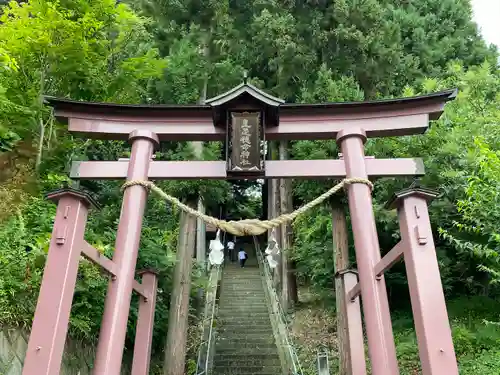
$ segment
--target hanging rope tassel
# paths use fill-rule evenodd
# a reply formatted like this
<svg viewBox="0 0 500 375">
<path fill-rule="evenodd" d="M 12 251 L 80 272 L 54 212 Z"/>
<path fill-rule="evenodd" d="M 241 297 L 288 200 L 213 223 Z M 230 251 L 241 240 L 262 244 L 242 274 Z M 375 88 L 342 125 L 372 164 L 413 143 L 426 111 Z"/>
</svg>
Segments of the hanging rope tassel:
<svg viewBox="0 0 500 375">
<path fill-rule="evenodd" d="M 362 183 L 368 185 L 372 191 L 374 186 L 371 181 L 363 178 L 349 178 L 342 181 L 324 193 L 305 205 L 290 213 L 286 213 L 270 220 L 247 219 L 236 221 L 226 221 L 207 215 L 192 208 L 182 203 L 181 201 L 165 192 L 151 181 L 137 180 L 132 180 L 127 182 L 122 185 L 122 190 L 132 186 L 142 186 L 151 191 L 168 202 L 178 207 L 185 212 L 196 217 L 213 226 L 231 234 L 238 236 L 252 235 L 256 236 L 266 232 L 283 224 L 291 222 L 297 217 L 314 207 L 322 203 L 347 185 L 355 183 Z"/>
</svg>

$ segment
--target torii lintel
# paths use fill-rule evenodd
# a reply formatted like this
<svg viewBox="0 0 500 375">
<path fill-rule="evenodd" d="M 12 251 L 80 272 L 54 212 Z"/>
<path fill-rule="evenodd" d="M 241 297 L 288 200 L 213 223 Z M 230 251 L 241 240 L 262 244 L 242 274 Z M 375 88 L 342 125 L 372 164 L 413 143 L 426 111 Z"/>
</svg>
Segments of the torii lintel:
<svg viewBox="0 0 500 375">
<path fill-rule="evenodd" d="M 277 98 L 260 95 L 249 95 L 264 106 L 273 107 L 278 123 L 264 128 L 266 140 L 295 140 L 334 139 L 340 130 L 352 128 L 362 128 L 368 137 L 381 137 L 411 135 L 424 133 L 429 125 L 429 120 L 435 120 L 439 118 L 447 102 L 455 98 L 457 91 L 453 89 L 427 95 L 405 98 L 359 102 L 307 104 L 280 103 Z M 53 107 L 57 118 L 69 123 L 69 129 L 72 133 L 91 138 L 104 139 L 127 140 L 130 133 L 137 129 L 146 129 L 155 133 L 161 141 L 224 141 L 226 137 L 226 128 L 217 123 L 218 112 L 228 101 L 218 97 L 214 98 L 213 103 L 208 105 L 138 105 L 84 102 L 50 97 L 46 97 L 46 102 Z M 238 90 L 229 92 L 231 101 L 237 99 L 239 95 L 248 95 L 249 89 L 244 85 Z"/>
</svg>

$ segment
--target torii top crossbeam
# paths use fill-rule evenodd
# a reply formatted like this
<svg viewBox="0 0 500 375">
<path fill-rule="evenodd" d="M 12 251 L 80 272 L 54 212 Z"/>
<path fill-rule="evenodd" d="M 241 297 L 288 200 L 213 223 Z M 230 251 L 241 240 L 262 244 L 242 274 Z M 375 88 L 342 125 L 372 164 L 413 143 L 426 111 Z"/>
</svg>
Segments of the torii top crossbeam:
<svg viewBox="0 0 500 375">
<path fill-rule="evenodd" d="M 235 107 L 242 108 L 262 104 L 267 107 L 268 121 L 265 127 L 265 136 L 267 140 L 333 139 L 340 130 L 355 126 L 364 128 L 368 137 L 379 137 L 421 134 L 428 128 L 428 121 L 439 118 L 446 102 L 456 97 L 456 90 L 448 90 L 423 96 L 375 101 L 312 104 L 300 104 L 284 103 L 279 99 L 266 100 L 259 90 L 248 84 L 242 84 L 227 93 L 207 101 L 207 105 L 133 105 L 83 102 L 50 97 L 46 97 L 48 104 L 54 107 L 56 117 L 69 122 L 69 131 L 91 138 L 126 140 L 131 132 L 139 127 L 145 128 L 156 133 L 160 141 L 221 141 L 225 139 L 225 128 L 223 112 L 232 102 L 238 101 Z"/>
</svg>

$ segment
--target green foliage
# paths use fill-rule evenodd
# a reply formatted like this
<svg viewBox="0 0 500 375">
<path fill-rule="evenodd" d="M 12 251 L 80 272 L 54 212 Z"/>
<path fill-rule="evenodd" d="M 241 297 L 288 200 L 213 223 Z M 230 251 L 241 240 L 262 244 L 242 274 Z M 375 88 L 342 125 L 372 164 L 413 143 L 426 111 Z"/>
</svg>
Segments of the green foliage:
<svg viewBox="0 0 500 375">
<path fill-rule="evenodd" d="M 298 272 L 303 280 L 320 288 L 329 288 L 332 283 L 332 276 L 334 273 L 334 268 L 333 247 L 332 241 L 326 239 L 332 239 L 332 232 L 331 215 L 329 215 L 328 208 L 322 208 L 314 211 L 313 213 L 300 216 L 294 223 L 293 227 L 296 235 L 296 240 L 293 247 L 293 258 L 297 263 Z"/>
<path fill-rule="evenodd" d="M 0 302 L 4 307 L 0 316 L 0 324 L 30 326 L 34 311 L 49 242 L 55 210 L 54 205 L 40 198 L 39 192 L 51 190 L 69 182 L 67 172 L 71 159 L 96 160 L 114 160 L 126 151 L 122 142 L 82 141 L 72 139 L 63 127 L 55 123 L 48 110 L 42 107 L 42 95 L 49 94 L 91 101 L 144 102 L 149 100 L 150 86 L 162 76 L 167 61 L 159 57 L 147 28 L 147 20 L 135 14 L 124 4 L 116 5 L 114 1 L 69 1 L 51 2 L 34 0 L 20 4 L 13 2 L 2 10 L 0 30 L 1 49 L 0 90 L 0 134 L 1 156 L 11 168 L 19 168 L 20 173 L 13 170 L 7 179 L 15 177 L 0 188 L 2 211 L 16 213 L 3 221 L 0 228 L 1 252 Z M 165 206 L 151 201 L 152 206 L 145 220 L 147 226 L 143 233 L 138 267 L 153 267 L 160 270 L 159 288 L 164 291 L 158 295 L 157 319 L 167 322 L 171 271 L 175 261 L 175 234 L 177 230 L 177 215 L 171 215 L 169 221 L 165 220 Z M 70 323 L 70 337 L 92 342 L 98 337 L 108 280 L 97 266 L 83 260 L 80 264 Z M 119 215 L 121 194 L 117 183 L 98 182 L 85 184 L 104 205 L 103 209 L 90 217 L 86 234 L 86 240 L 108 256 L 113 254 L 114 234 Z M 161 353 L 166 325 L 158 325 L 154 333 L 154 352 Z M 137 304 L 134 299 L 128 337 L 133 339 Z M 31 176 L 35 152 L 41 158 L 36 181 Z M 33 144 L 37 150 L 20 144 L 22 138 Z"/>
<path fill-rule="evenodd" d="M 494 151 L 484 138 L 476 137 L 473 142 L 477 149 L 471 150 L 477 164 L 476 168 L 468 178 L 468 183 L 465 189 L 465 197 L 458 201 L 458 210 L 462 219 L 454 223 L 460 232 L 465 232 L 477 241 L 466 241 L 466 245 L 473 255 L 481 260 L 480 270 L 488 272 L 492 278 L 491 283 L 500 283 L 500 232 L 498 228 L 498 223 L 500 219 L 500 193 L 500 184 L 498 176 L 500 176 L 500 151 Z"/>
<path fill-rule="evenodd" d="M 448 309 L 451 322 L 454 345 L 459 365 L 460 374 L 471 375 L 476 374 L 479 369 L 486 375 L 492 375 L 497 373 L 498 359 L 496 355 L 500 346 L 500 328 L 494 325 L 486 324 L 483 319 L 496 315 L 500 306 L 498 300 L 484 297 L 472 297 L 453 300 L 448 303 Z M 412 375 L 420 370 L 416 338 L 411 317 L 405 313 L 399 314 L 393 322 L 393 326 L 395 334 L 397 353 L 402 375 Z"/>
<path fill-rule="evenodd" d="M 28 139 L 36 146 L 36 165 L 38 169 L 45 153 L 59 151 L 57 140 L 64 133 L 57 125 L 47 109 L 43 107 L 43 94 L 93 101 L 139 102 L 148 100 L 149 83 L 160 78 L 166 65 L 164 59 L 158 58 L 158 50 L 154 48 L 152 39 L 146 30 L 146 21 L 133 13 L 123 4 L 116 6 L 113 0 L 66 1 L 56 2 L 34 0 L 20 4 L 13 1 L 1 10 L 0 39 L 2 43 L 0 50 L 2 66 L 0 70 L 0 109 L 2 113 L 0 120 L 0 144 L 5 144 L 7 149 L 12 148 L 13 139 Z"/>
</svg>

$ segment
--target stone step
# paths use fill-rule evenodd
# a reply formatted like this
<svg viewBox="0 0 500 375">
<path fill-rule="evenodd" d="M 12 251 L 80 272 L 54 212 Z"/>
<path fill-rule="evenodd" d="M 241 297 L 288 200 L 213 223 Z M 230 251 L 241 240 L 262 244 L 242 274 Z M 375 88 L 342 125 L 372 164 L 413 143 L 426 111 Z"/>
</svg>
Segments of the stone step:
<svg viewBox="0 0 500 375">
<path fill-rule="evenodd" d="M 227 298 L 221 297 L 220 302 L 219 300 L 219 305 L 233 305 L 238 306 L 243 304 L 244 302 L 246 305 L 253 304 L 262 304 L 267 306 L 267 299 L 264 297 L 260 298 L 246 297 L 241 297 Z"/>
<path fill-rule="evenodd" d="M 226 284 L 231 284 L 231 282 L 241 282 L 245 280 L 247 280 L 249 284 L 254 285 L 262 285 L 262 275 L 260 274 L 255 273 L 249 274 L 245 274 L 237 273 L 231 274 L 225 273 L 227 274 L 223 274 L 222 278 L 221 285 Z"/>
<path fill-rule="evenodd" d="M 239 336 L 230 337 L 218 335 L 215 341 L 216 343 L 216 348 L 220 347 L 223 348 L 229 347 L 235 348 L 244 347 L 251 348 L 268 347 L 274 345 L 275 348 L 276 346 L 274 334 L 270 333 L 265 335 L 261 334 L 257 335 L 252 335 L 248 334 L 243 337 Z"/>
<path fill-rule="evenodd" d="M 235 368 L 233 367 L 246 368 L 256 366 L 266 367 L 275 366 L 279 366 L 281 365 L 279 357 L 276 352 L 275 354 L 271 355 L 248 356 L 242 355 L 226 355 L 224 356 L 216 354 L 214 360 L 214 365 L 217 367 L 222 366 Z"/>
<path fill-rule="evenodd" d="M 222 276 L 222 284 L 225 283 L 238 280 L 238 281 L 247 280 L 251 281 L 257 284 L 257 283 L 262 284 L 262 275 L 258 272 L 250 272 L 252 273 L 246 272 L 225 272 Z"/>
<path fill-rule="evenodd" d="M 264 296 L 260 297 L 250 297 L 246 296 L 248 297 L 224 297 L 220 299 L 219 304 L 220 306 L 227 305 L 236 305 L 234 304 L 243 305 L 264 304 L 268 305 L 267 304 L 267 300 Z"/>
<path fill-rule="evenodd" d="M 233 324 L 254 322 L 270 322 L 270 318 L 269 315 L 259 313 L 259 315 L 244 315 L 230 314 L 224 315 L 218 314 L 216 320 L 220 324 Z"/>
<path fill-rule="evenodd" d="M 272 327 L 270 323 L 265 324 L 240 325 L 222 325 L 216 328 L 220 336 L 227 337 L 229 336 L 234 337 L 238 335 L 245 335 L 251 333 L 255 333 L 272 335 L 273 333 Z"/>
<path fill-rule="evenodd" d="M 218 365 L 214 367 L 213 375 L 279 375 L 283 373 L 280 366 L 256 366 L 240 367 L 232 368 L 234 367 L 229 368 L 223 365 Z"/>
<path fill-rule="evenodd" d="M 258 353 L 267 354 L 265 353 L 273 354 L 277 354 L 277 348 L 275 344 L 263 343 L 243 343 L 237 348 L 235 344 L 225 343 L 220 343 L 215 349 L 215 354 L 219 354 L 223 355 L 228 354 L 228 355 L 237 354 L 248 354 Z"/>
<path fill-rule="evenodd" d="M 259 267 L 255 266 L 250 266 L 252 267 L 247 267 L 243 268 L 239 267 L 235 267 L 225 268 L 223 272 L 223 275 L 229 274 L 230 275 L 254 275 L 261 274 Z"/>
<path fill-rule="evenodd" d="M 274 360 L 279 357 L 276 349 L 274 353 L 264 352 L 258 352 L 254 350 L 253 352 L 249 353 L 250 352 L 244 353 L 237 353 L 225 351 L 223 356 L 218 350 L 214 357 L 215 361 L 226 360 L 232 360 L 230 361 L 239 360 L 255 361 L 253 362 L 259 361 L 259 363 L 271 360 Z"/>
<path fill-rule="evenodd" d="M 270 320 L 265 320 L 257 321 L 253 320 L 239 321 L 233 320 L 235 321 L 223 321 L 217 320 L 216 324 L 218 329 L 230 329 L 242 327 L 242 328 L 246 327 L 247 330 L 250 331 L 255 328 L 265 328 L 272 332 L 272 326 Z"/>
<path fill-rule="evenodd" d="M 277 354 L 277 348 L 273 339 L 272 341 L 259 343 L 251 342 L 239 342 L 237 345 L 228 340 L 217 342 L 216 350 L 216 354 L 226 354 L 230 355 L 237 354 L 246 354 L 250 355 L 261 354 Z"/>
<path fill-rule="evenodd" d="M 221 293 L 224 292 L 228 292 L 232 291 L 234 292 L 249 291 L 264 292 L 264 290 L 260 284 L 260 280 L 258 283 L 259 285 L 255 282 L 256 283 L 252 284 L 247 280 L 231 280 L 231 285 L 227 285 L 225 286 L 221 285 Z"/>
<path fill-rule="evenodd" d="M 266 351 L 273 350 L 277 350 L 277 348 L 274 337 L 269 337 L 261 339 L 262 340 L 246 341 L 239 340 L 236 338 L 221 338 L 219 337 L 215 347 L 215 352 L 222 351 L 231 350 L 234 352 L 241 352 L 244 350 L 253 350 L 251 351 L 262 350 Z"/>
<path fill-rule="evenodd" d="M 260 322 L 251 322 L 243 324 L 233 323 L 221 323 L 219 328 L 219 332 L 232 332 L 232 331 L 240 333 L 255 332 L 261 332 L 265 331 L 268 332 L 272 332 L 272 327 L 270 321 L 262 323 Z"/>
<path fill-rule="evenodd" d="M 231 327 L 220 327 L 219 332 L 220 335 L 226 337 L 231 337 L 244 336 L 250 332 L 257 334 L 272 334 L 272 329 L 271 331 L 269 327 L 261 327 L 255 326 L 250 330 L 244 327 L 233 326 Z"/>
<path fill-rule="evenodd" d="M 222 309 L 226 307 L 233 308 L 237 308 L 235 309 L 242 308 L 247 309 L 250 307 L 259 307 L 266 306 L 267 308 L 267 302 L 264 298 L 256 300 L 247 300 L 243 298 L 239 299 L 239 300 L 235 298 L 236 299 L 228 300 L 221 300 L 219 303 L 220 309 Z"/>
<path fill-rule="evenodd" d="M 253 313 L 269 313 L 267 305 L 257 305 L 259 306 L 253 305 L 224 305 L 219 308 L 218 313 L 219 311 L 219 316 L 224 315 L 233 315 Z"/>
<path fill-rule="evenodd" d="M 244 306 L 240 309 L 233 307 L 229 306 L 223 308 L 219 310 L 217 315 L 219 318 L 232 317 L 246 317 L 249 313 L 251 314 L 262 315 L 267 314 L 269 317 L 269 312 L 266 305 L 258 308 L 249 308 L 248 306 Z"/>
<path fill-rule="evenodd" d="M 269 311 L 267 306 L 256 309 L 250 309 L 246 306 L 241 306 L 237 307 L 231 306 L 221 306 L 218 310 L 217 316 L 254 316 L 258 316 L 265 315 L 269 316 Z"/>
<path fill-rule="evenodd" d="M 259 316 L 239 315 L 219 315 L 216 319 L 216 321 L 220 324 L 237 324 L 241 322 L 246 322 L 244 323 L 253 322 L 270 322 L 270 317 L 267 315 L 263 314 Z"/>
<path fill-rule="evenodd" d="M 219 301 L 219 305 L 228 304 L 257 303 L 262 303 L 266 304 L 267 303 L 267 299 L 263 296 L 239 296 L 241 297 L 236 296 L 232 297 L 222 296 L 220 300 Z"/>
<path fill-rule="evenodd" d="M 240 280 L 238 281 L 245 280 L 254 281 L 256 285 L 257 283 L 262 284 L 262 276 L 260 272 L 224 272 L 222 276 L 222 283 L 231 282 L 229 281 Z"/>
<path fill-rule="evenodd" d="M 228 267 L 224 269 L 224 273 L 241 274 L 253 274 L 260 273 L 260 269 L 258 265 L 259 264 L 251 264 L 247 266 L 247 263 L 243 268 L 238 265 L 239 266 L 233 267 Z"/>
<path fill-rule="evenodd" d="M 258 318 L 249 316 L 241 317 L 237 317 L 229 316 L 227 317 L 220 317 L 216 319 L 217 324 L 222 325 L 248 324 L 254 323 L 257 324 L 266 324 L 266 323 L 270 325 L 270 319 L 267 315 L 267 317 L 260 317 Z"/>
<path fill-rule="evenodd" d="M 220 316 L 215 320 L 218 325 L 227 325 L 231 326 L 238 325 L 254 325 L 265 324 L 270 325 L 271 321 L 269 317 L 260 317 L 258 318 L 246 316 L 240 316 L 242 317 L 229 315 L 227 316 Z"/>
<path fill-rule="evenodd" d="M 263 311 L 257 311 L 251 310 L 253 311 L 245 310 L 229 310 L 219 309 L 217 315 L 219 317 L 225 317 L 223 318 L 233 317 L 235 318 L 244 317 L 268 318 L 270 317 L 268 309 L 267 308 Z"/>
<path fill-rule="evenodd" d="M 240 309 L 232 308 L 226 308 L 218 310 L 218 315 L 216 315 L 220 318 L 231 317 L 245 317 L 252 313 L 257 315 L 261 315 L 266 314 L 269 316 L 269 312 L 266 306 L 261 308 L 257 309 L 252 309 L 244 308 Z"/>
<path fill-rule="evenodd" d="M 269 311 L 266 304 L 262 303 L 258 302 L 260 303 L 242 303 L 238 304 L 234 303 L 226 303 L 222 305 L 219 309 L 219 313 L 222 312 L 224 313 L 233 311 L 234 312 L 264 312 Z"/>
<path fill-rule="evenodd" d="M 234 297 L 221 296 L 221 298 L 219 301 L 219 305 L 226 304 L 231 304 L 236 305 L 241 304 L 246 302 L 249 303 L 262 303 L 267 304 L 267 298 L 264 296 L 232 296 Z"/>
</svg>

